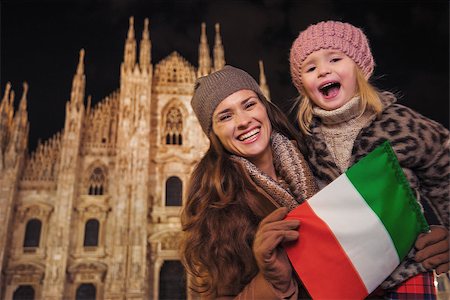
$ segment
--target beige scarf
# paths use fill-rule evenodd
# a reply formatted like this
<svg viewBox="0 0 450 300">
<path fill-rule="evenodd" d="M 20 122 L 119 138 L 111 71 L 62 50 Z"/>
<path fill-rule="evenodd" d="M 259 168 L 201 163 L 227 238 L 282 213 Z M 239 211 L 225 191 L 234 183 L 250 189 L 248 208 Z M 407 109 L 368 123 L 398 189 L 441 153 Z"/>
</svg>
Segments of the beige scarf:
<svg viewBox="0 0 450 300">
<path fill-rule="evenodd" d="M 303 156 L 293 142 L 289 140 L 281 134 L 274 131 L 271 137 L 271 142 L 274 166 L 276 171 L 280 178 L 276 181 L 256 167 L 253 163 L 242 157 L 232 155 L 231 158 L 236 161 L 241 163 L 245 167 L 253 181 L 266 192 L 281 206 L 287 207 L 290 211 L 315 194 L 317 190 L 316 184 L 313 176 Z"/>
</svg>

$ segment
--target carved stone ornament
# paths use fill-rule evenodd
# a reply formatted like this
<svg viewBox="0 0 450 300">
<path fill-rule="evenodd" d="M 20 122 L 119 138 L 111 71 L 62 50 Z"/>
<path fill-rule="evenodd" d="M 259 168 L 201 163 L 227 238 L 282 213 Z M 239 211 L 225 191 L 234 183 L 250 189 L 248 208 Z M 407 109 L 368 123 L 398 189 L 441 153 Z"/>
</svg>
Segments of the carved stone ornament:
<svg viewBox="0 0 450 300">
<path fill-rule="evenodd" d="M 47 203 L 39 201 L 36 201 L 32 203 L 25 203 L 25 202 L 18 206 L 17 210 L 17 214 L 20 221 L 20 222 L 24 222 L 24 221 L 29 219 L 30 218 L 37 218 L 41 220 L 47 220 L 50 214 L 53 210 L 53 206 Z"/>
<path fill-rule="evenodd" d="M 87 280 L 92 281 L 98 281 L 102 282 L 104 279 L 108 268 L 106 264 L 100 262 L 94 261 L 83 261 L 76 263 L 72 264 L 68 269 L 69 276 L 72 282 L 78 282 Z"/>
<path fill-rule="evenodd" d="M 20 284 L 35 283 L 39 283 L 43 280 L 45 272 L 45 267 L 40 264 L 32 262 L 25 262 L 21 263 L 18 263 L 8 268 L 6 271 L 7 280 L 8 284 Z"/>
</svg>

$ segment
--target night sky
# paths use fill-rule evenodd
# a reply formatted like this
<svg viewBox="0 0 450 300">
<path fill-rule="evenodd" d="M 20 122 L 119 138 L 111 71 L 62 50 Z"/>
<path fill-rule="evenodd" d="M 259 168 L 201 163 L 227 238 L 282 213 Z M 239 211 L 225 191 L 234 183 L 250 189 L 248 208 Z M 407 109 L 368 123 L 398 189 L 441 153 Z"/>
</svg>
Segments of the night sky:
<svg viewBox="0 0 450 300">
<path fill-rule="evenodd" d="M 93 105 L 119 88 L 120 68 L 130 15 L 135 17 L 136 40 L 140 41 L 145 17 L 150 19 L 150 36 L 152 43 L 152 61 L 154 65 L 176 50 L 193 65 L 197 67 L 201 23 L 206 21 L 208 41 L 212 48 L 214 41 L 214 23 L 220 23 L 226 62 L 247 71 L 259 81 L 258 59 L 263 59 L 272 100 L 287 113 L 297 93 L 290 80 L 288 57 L 290 47 L 299 32 L 311 24 L 330 19 L 345 21 L 362 28 L 368 37 L 376 63 L 375 72 L 372 81 L 377 87 L 398 93 L 400 102 L 449 127 L 449 2 L 428 0 L 422 1 L 398 1 L 390 0 L 364 1 L 278 0 L 256 1 L 235 1 L 231 0 L 215 1 L 142 1 L 138 0 L 90 1 L 43 1 L 3 0 L 0 4 L 1 13 L 0 30 L 0 84 L 2 97 L 7 81 L 11 82 L 16 95 L 16 107 L 22 94 L 22 81 L 29 83 L 28 104 L 30 127 L 30 150 L 34 149 L 38 139 L 44 141 L 64 127 L 65 103 L 69 100 L 72 80 L 78 61 L 80 48 L 85 48 L 86 95 L 92 95 Z"/>
</svg>

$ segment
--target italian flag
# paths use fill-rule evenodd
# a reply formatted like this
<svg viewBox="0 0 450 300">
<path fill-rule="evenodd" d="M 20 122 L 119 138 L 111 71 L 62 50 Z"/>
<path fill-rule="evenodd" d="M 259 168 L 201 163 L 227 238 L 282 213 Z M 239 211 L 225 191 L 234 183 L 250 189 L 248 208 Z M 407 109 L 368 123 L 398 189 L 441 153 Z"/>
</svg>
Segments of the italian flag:
<svg viewBox="0 0 450 300">
<path fill-rule="evenodd" d="M 389 143 L 385 142 L 378 147 L 306 202 L 290 212 L 286 218 L 300 220 L 299 239 L 295 242 L 284 245 L 288 256 L 299 277 L 313 299 L 362 299 L 375 290 L 398 265 L 411 249 L 419 233 L 428 231 L 428 225 L 414 196 L 407 180 Z"/>
</svg>

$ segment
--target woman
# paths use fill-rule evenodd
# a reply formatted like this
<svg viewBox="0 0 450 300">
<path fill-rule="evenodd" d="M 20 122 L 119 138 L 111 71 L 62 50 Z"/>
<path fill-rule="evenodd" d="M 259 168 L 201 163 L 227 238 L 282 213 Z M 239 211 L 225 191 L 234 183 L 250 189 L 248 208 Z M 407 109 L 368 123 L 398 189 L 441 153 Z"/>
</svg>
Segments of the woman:
<svg viewBox="0 0 450 300">
<path fill-rule="evenodd" d="M 188 271 L 194 277 L 192 288 L 203 296 L 213 298 L 278 299 L 297 299 L 299 290 L 281 243 L 298 239 L 298 221 L 282 220 L 288 211 L 294 208 L 315 193 L 316 185 L 303 156 L 298 149 L 295 132 L 281 111 L 265 98 L 255 80 L 245 71 L 226 65 L 223 69 L 197 80 L 191 104 L 203 130 L 210 140 L 210 147 L 193 172 L 188 189 L 188 201 L 182 214 L 182 224 L 185 235 L 182 250 L 183 263 Z"/>
</svg>

